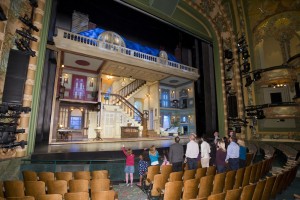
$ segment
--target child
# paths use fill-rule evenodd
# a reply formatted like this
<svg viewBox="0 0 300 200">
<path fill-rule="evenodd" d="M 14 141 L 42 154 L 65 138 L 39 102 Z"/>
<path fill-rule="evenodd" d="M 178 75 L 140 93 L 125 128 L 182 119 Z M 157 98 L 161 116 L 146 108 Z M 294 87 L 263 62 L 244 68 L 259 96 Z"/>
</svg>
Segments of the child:
<svg viewBox="0 0 300 200">
<path fill-rule="evenodd" d="M 126 175 L 125 177 L 126 179 L 126 185 L 129 186 L 128 179 L 128 174 L 130 174 L 130 184 L 131 188 L 133 185 L 133 181 L 134 165 L 134 154 L 132 153 L 132 149 L 128 148 L 127 151 L 124 146 L 124 144 L 122 148 L 124 155 L 125 153 L 126 159 L 126 165 L 124 171 Z"/>
<path fill-rule="evenodd" d="M 170 164 L 168 160 L 168 150 L 163 150 L 163 160 L 162 165 L 169 165 Z"/>
<path fill-rule="evenodd" d="M 154 145 L 152 145 L 149 150 L 149 154 L 150 162 L 152 166 L 155 165 L 159 165 L 159 160 L 158 162 L 159 154 Z"/>
<path fill-rule="evenodd" d="M 142 181 L 143 177 L 147 172 L 148 166 L 148 162 L 144 160 L 144 158 L 142 154 L 139 156 L 140 160 L 138 164 L 139 176 L 140 176 L 139 179 L 139 183 L 136 185 L 141 186 L 142 186 Z"/>
</svg>

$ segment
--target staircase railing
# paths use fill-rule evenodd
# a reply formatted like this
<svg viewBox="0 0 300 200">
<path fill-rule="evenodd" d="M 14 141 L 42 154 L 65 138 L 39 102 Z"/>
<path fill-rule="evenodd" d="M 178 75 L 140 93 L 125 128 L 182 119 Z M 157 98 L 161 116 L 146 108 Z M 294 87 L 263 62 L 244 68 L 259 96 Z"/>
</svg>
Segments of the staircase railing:
<svg viewBox="0 0 300 200">
<path fill-rule="evenodd" d="M 122 96 L 118 94 L 106 93 L 101 93 L 104 97 L 105 102 L 104 102 L 105 104 L 120 105 L 122 109 L 132 117 L 134 117 L 134 114 L 141 120 L 139 121 L 142 125 L 143 126 L 144 117 L 145 118 L 143 113 L 136 108 L 128 101 Z"/>
<path fill-rule="evenodd" d="M 144 80 L 140 80 L 138 79 L 134 81 L 127 85 L 118 92 L 118 94 L 124 97 L 126 97 L 135 91 L 147 82 Z"/>
</svg>

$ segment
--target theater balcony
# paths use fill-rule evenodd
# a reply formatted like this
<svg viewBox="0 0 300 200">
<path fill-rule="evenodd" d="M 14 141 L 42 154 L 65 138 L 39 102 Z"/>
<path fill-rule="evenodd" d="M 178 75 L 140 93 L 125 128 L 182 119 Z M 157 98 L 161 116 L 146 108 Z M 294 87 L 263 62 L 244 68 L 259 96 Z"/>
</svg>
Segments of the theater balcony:
<svg viewBox="0 0 300 200">
<path fill-rule="evenodd" d="M 163 55 L 158 57 L 130 49 L 120 45 L 115 45 L 115 43 L 107 42 L 77 34 L 60 29 L 58 29 L 57 35 L 54 39 L 55 45 L 57 49 L 66 52 L 88 57 L 96 58 L 104 61 L 102 65 L 99 69 L 102 74 L 105 74 L 123 77 L 131 77 L 152 82 L 161 80 L 171 76 L 174 76 L 192 80 L 197 80 L 199 76 L 198 69 L 175 62 L 166 59 Z"/>
</svg>

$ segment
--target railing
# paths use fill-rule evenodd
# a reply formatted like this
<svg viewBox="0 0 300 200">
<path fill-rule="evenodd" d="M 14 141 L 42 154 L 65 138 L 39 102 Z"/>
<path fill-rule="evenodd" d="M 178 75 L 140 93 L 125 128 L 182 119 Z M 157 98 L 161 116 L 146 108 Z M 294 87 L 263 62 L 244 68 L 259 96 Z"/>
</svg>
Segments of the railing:
<svg viewBox="0 0 300 200">
<path fill-rule="evenodd" d="M 137 117 L 138 116 L 137 118 L 141 119 L 142 127 L 143 125 L 144 118 L 145 118 L 142 112 L 141 112 L 136 108 L 122 96 L 117 94 L 101 93 L 104 97 L 105 101 L 105 104 L 120 105 L 122 109 L 132 117 L 134 117 L 134 113 Z"/>
<path fill-rule="evenodd" d="M 127 85 L 118 92 L 118 94 L 124 97 L 126 97 L 135 91 L 147 82 L 144 80 L 136 80 Z"/>
<path fill-rule="evenodd" d="M 64 38 L 76 42 L 92 46 L 97 47 L 103 50 L 113 51 L 114 52 L 118 52 L 124 55 L 132 57 L 149 62 L 160 64 L 166 66 L 166 67 L 175 68 L 185 72 L 189 72 L 198 74 L 198 69 L 182 64 L 167 60 L 161 58 L 130 49 L 112 44 L 108 43 L 95 39 L 94 39 L 74 33 L 58 29 L 58 37 Z"/>
</svg>

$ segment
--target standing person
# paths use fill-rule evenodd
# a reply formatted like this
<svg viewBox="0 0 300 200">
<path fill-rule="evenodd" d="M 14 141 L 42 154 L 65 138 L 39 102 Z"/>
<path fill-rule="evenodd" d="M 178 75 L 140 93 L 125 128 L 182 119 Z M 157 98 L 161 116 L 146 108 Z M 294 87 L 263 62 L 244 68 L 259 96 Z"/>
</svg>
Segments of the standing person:
<svg viewBox="0 0 300 200">
<path fill-rule="evenodd" d="M 126 175 L 125 177 L 126 181 L 126 185 L 129 186 L 128 179 L 128 173 L 130 176 L 130 184 L 131 188 L 133 185 L 133 181 L 134 165 L 134 156 L 136 156 L 132 153 L 132 149 L 129 148 L 126 150 L 124 145 L 123 144 L 122 150 L 126 157 L 126 165 L 124 171 Z"/>
<path fill-rule="evenodd" d="M 155 146 L 153 145 L 152 145 L 149 150 L 150 165 L 159 165 L 159 160 L 158 162 L 159 156 L 159 155 L 158 151 L 157 151 Z"/>
<path fill-rule="evenodd" d="M 201 137 L 201 142 L 202 140 L 201 147 L 201 165 L 204 169 L 204 167 L 209 167 L 210 153 L 211 152 L 210 145 L 207 143 L 205 138 L 203 137 Z"/>
<path fill-rule="evenodd" d="M 138 164 L 139 178 L 139 183 L 136 185 L 141 186 L 142 186 L 142 184 L 143 176 L 147 173 L 148 165 L 149 165 L 147 161 L 144 160 L 143 154 L 142 153 L 139 157 L 139 159 L 140 159 Z"/>
<path fill-rule="evenodd" d="M 239 139 L 237 143 L 238 143 L 240 148 L 239 151 L 239 167 L 242 168 L 246 166 L 246 157 L 247 151 L 244 140 L 240 139 Z"/>
<path fill-rule="evenodd" d="M 218 141 L 220 138 L 219 139 L 219 134 L 216 130 L 214 133 L 214 144 L 217 145 Z"/>
<path fill-rule="evenodd" d="M 170 165 L 169 158 L 168 153 L 169 155 L 168 150 L 163 150 L 163 161 L 161 165 Z"/>
<path fill-rule="evenodd" d="M 230 170 L 237 170 L 239 167 L 239 151 L 240 147 L 239 146 L 236 142 L 236 138 L 233 136 L 229 138 L 230 143 L 227 148 L 226 162 L 228 162 Z"/>
<path fill-rule="evenodd" d="M 177 135 L 177 137 L 175 137 L 175 143 L 170 146 L 169 151 L 169 161 L 172 165 L 172 170 L 173 172 L 182 171 L 183 158 L 184 154 L 184 150 L 182 145 L 180 143 L 179 145 L 180 139 Z"/>
<path fill-rule="evenodd" d="M 199 146 L 197 142 L 195 141 L 196 137 L 196 134 L 192 133 L 191 133 L 189 137 L 190 141 L 190 142 L 187 143 L 187 147 L 185 157 L 186 155 L 186 160 L 188 167 L 189 170 L 193 169 L 197 169 L 197 160 L 199 153 Z"/>
<path fill-rule="evenodd" d="M 218 141 L 217 145 L 216 160 L 216 165 L 218 173 L 222 173 L 225 172 L 226 168 L 225 170 L 226 164 L 225 160 L 226 158 L 226 152 L 225 143 L 222 141 Z"/>
</svg>

